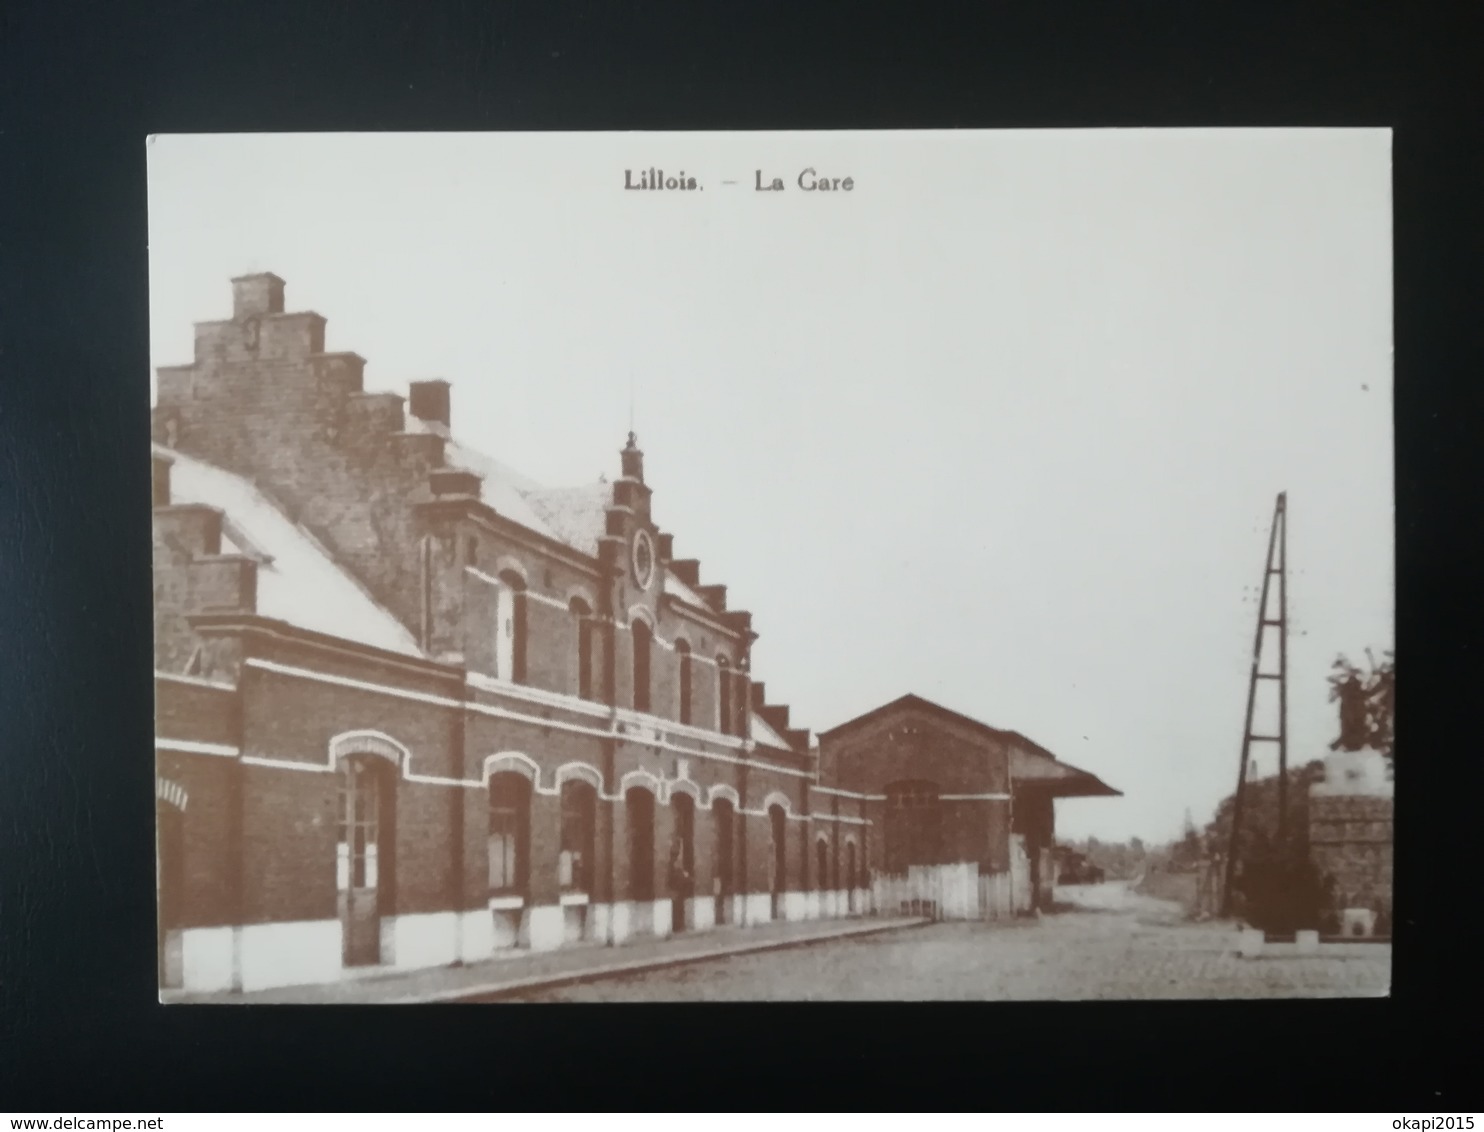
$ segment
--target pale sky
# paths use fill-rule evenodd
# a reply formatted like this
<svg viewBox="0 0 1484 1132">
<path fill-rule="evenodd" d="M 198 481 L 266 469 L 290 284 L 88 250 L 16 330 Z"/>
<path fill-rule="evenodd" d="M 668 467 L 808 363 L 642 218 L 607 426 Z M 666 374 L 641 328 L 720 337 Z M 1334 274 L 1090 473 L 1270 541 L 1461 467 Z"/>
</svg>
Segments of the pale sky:
<svg viewBox="0 0 1484 1132">
<path fill-rule="evenodd" d="M 1108 131 L 873 133 L 869 134 L 263 135 L 155 138 L 149 163 L 152 362 L 190 361 L 193 321 L 230 315 L 230 276 L 270 270 L 287 280 L 287 307 L 327 317 L 327 347 L 367 357 L 366 388 L 405 391 L 409 379 L 450 380 L 455 434 L 553 487 L 616 475 L 632 400 L 657 522 L 760 631 L 753 669 L 798 725 L 823 730 L 909 691 L 1031 738 L 1125 791 L 1125 798 L 1059 802 L 1061 835 L 1160 840 L 1178 835 L 1186 808 L 1201 823 L 1234 785 L 1267 529 L 1277 491 L 1290 493 L 1290 759 L 1319 758 L 1338 729 L 1324 680 L 1336 653 L 1390 648 L 1393 638 L 1392 355 L 1390 133 L 1384 130 Z M 625 192 L 623 171 L 656 168 L 698 179 L 696 192 Z M 795 181 L 804 167 L 855 181 L 851 193 L 802 193 Z M 756 170 L 788 188 L 756 193 Z"/>
</svg>

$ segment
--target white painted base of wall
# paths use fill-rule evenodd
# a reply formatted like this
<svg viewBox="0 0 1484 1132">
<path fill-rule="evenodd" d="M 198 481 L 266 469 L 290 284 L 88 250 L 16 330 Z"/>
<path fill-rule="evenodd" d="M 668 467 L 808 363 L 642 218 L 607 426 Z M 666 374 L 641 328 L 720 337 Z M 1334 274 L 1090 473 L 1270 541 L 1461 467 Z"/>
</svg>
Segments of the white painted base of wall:
<svg viewBox="0 0 1484 1132">
<path fill-rule="evenodd" d="M 743 906 L 743 913 L 738 922 L 749 926 L 772 922 L 772 896 L 768 893 L 752 893 L 739 897 Z"/>
<path fill-rule="evenodd" d="M 337 981 L 343 971 L 343 942 L 341 922 L 337 919 L 246 925 L 241 928 L 239 945 L 240 985 L 243 991 Z"/>
<path fill-rule="evenodd" d="M 498 950 L 514 948 L 520 945 L 523 914 L 523 909 L 517 908 L 508 909 L 491 909 L 488 914 L 491 920 L 492 942 L 492 950 Z"/>
<path fill-rule="evenodd" d="M 586 934 L 585 939 L 590 942 L 606 943 L 610 941 L 609 933 L 613 920 L 613 906 L 608 904 L 591 904 L 586 908 L 587 915 L 585 927 Z"/>
<path fill-rule="evenodd" d="M 560 947 L 564 941 L 565 929 L 564 909 L 557 904 L 526 908 L 522 928 L 522 944 L 533 951 L 547 951 Z"/>
<path fill-rule="evenodd" d="M 236 929 L 230 926 L 183 929 L 180 933 L 181 963 L 181 986 L 186 991 L 209 992 L 229 990 L 234 987 L 236 968 Z"/>
<path fill-rule="evenodd" d="M 783 896 L 782 905 L 783 919 L 790 922 L 798 922 L 810 918 L 809 901 L 809 894 L 802 892 L 785 892 Z"/>
<path fill-rule="evenodd" d="M 162 988 L 180 988 L 183 984 L 183 956 L 182 933 L 179 929 L 167 930 L 162 941 L 162 959 L 160 976 Z"/>
<path fill-rule="evenodd" d="M 391 928 L 389 944 L 383 951 L 383 963 L 399 969 L 411 969 L 452 964 L 459 959 L 461 927 L 459 913 L 451 912 L 408 914 L 384 918 L 383 925 Z"/>
<path fill-rule="evenodd" d="M 690 898 L 687 902 L 686 924 L 689 931 L 705 931 L 714 929 L 717 900 L 712 896 Z"/>
<path fill-rule="evenodd" d="M 648 912 L 651 907 L 646 904 L 636 906 L 633 902 L 623 901 L 612 905 L 611 910 L 609 940 L 615 944 L 620 944 L 637 934 L 643 934 L 646 926 L 640 922 L 640 911 Z"/>
<path fill-rule="evenodd" d="M 562 942 L 567 945 L 581 943 L 586 937 L 587 933 L 586 928 L 588 917 L 588 905 L 563 905 L 561 909 L 563 916 L 563 931 Z"/>
<path fill-rule="evenodd" d="M 525 908 L 480 909 L 383 917 L 382 926 L 382 964 L 400 970 L 421 969 L 487 960 L 496 950 L 519 947 L 541 952 L 581 942 L 620 943 L 637 936 L 668 937 L 672 930 L 672 901 L 660 900 L 605 904 L 557 904 Z M 330 983 L 358 973 L 343 966 L 343 925 L 337 919 L 329 920 L 187 929 L 166 934 L 166 982 L 178 968 L 177 986 L 191 992 L 245 991 L 315 983 Z M 871 914 L 872 890 L 818 892 L 791 891 L 781 894 L 781 919 L 793 922 L 821 918 Z M 732 925 L 751 926 L 773 921 L 770 893 L 747 893 L 728 897 Z M 715 929 L 717 900 L 709 895 L 686 900 L 686 926 L 690 932 Z"/>
<path fill-rule="evenodd" d="M 651 933 L 658 938 L 668 938 L 672 933 L 673 926 L 672 917 L 672 900 L 667 898 L 654 901 L 651 914 Z"/>
<path fill-rule="evenodd" d="M 490 959 L 494 948 L 494 928 L 491 911 L 485 908 L 457 913 L 459 938 L 459 955 L 463 962 L 472 963 Z"/>
<path fill-rule="evenodd" d="M 746 923 L 747 907 L 747 897 L 742 894 L 735 894 L 730 897 L 730 912 L 729 923 L 733 925 L 741 925 Z"/>
</svg>

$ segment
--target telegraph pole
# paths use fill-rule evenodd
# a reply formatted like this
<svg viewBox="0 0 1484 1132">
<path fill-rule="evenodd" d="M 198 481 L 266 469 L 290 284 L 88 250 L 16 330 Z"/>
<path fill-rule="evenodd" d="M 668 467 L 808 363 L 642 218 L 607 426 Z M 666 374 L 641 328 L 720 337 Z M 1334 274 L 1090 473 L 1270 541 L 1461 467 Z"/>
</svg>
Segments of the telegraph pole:
<svg viewBox="0 0 1484 1132">
<path fill-rule="evenodd" d="M 1277 833 L 1280 849 L 1287 844 L 1287 655 L 1286 492 L 1277 495 L 1270 533 L 1254 640 L 1238 779 L 1233 804 L 1232 825 L 1227 856 L 1221 906 L 1223 916 L 1231 912 L 1233 882 L 1235 878 L 1245 790 L 1251 764 L 1251 747 L 1254 742 L 1276 742 L 1278 750 L 1278 802 Z M 1277 734 L 1271 735 L 1253 733 L 1253 723 L 1258 683 L 1264 680 L 1277 681 L 1279 704 Z M 1262 671 L 1265 631 L 1268 627 L 1278 630 L 1277 671 Z M 1277 581 L 1277 617 L 1269 617 L 1270 597 L 1275 577 Z"/>
</svg>

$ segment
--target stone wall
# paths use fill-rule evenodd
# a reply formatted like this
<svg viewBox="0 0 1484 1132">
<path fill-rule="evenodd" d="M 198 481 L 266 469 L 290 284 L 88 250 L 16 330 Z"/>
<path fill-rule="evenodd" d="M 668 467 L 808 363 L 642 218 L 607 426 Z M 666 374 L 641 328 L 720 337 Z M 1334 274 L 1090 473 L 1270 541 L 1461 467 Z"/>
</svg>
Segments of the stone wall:
<svg viewBox="0 0 1484 1132">
<path fill-rule="evenodd" d="M 1340 916 L 1347 909 L 1367 909 L 1376 916 L 1375 931 L 1390 932 L 1393 892 L 1393 792 L 1380 755 L 1373 752 L 1343 752 L 1326 760 L 1326 779 L 1311 788 L 1309 803 L 1309 840 L 1311 857 L 1323 884 L 1329 889 L 1328 909 Z"/>
</svg>

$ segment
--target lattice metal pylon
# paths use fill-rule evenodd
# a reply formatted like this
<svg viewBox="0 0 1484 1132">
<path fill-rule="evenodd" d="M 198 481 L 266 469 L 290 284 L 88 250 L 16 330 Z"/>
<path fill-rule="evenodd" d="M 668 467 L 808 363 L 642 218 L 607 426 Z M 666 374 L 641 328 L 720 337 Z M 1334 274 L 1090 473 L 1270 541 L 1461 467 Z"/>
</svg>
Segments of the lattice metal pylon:
<svg viewBox="0 0 1484 1132">
<path fill-rule="evenodd" d="M 1255 742 L 1276 743 L 1278 752 L 1278 785 L 1277 841 L 1280 847 L 1286 845 L 1288 820 L 1287 773 L 1287 693 L 1288 677 L 1287 650 L 1286 491 L 1277 496 L 1269 540 L 1254 641 L 1238 780 L 1233 803 L 1232 825 L 1226 858 L 1222 900 L 1222 915 L 1230 914 L 1233 882 L 1238 860 L 1244 797 L 1251 763 L 1251 748 Z M 1277 732 L 1273 735 L 1254 734 L 1253 723 L 1259 681 L 1276 681 L 1279 694 Z M 1263 671 L 1265 629 L 1277 628 L 1277 671 Z M 1277 617 L 1270 616 L 1270 596 L 1275 577 L 1277 581 Z"/>
</svg>

